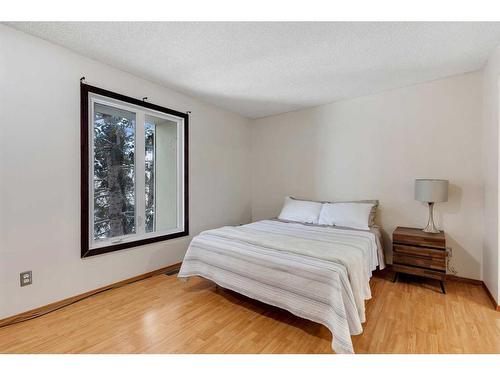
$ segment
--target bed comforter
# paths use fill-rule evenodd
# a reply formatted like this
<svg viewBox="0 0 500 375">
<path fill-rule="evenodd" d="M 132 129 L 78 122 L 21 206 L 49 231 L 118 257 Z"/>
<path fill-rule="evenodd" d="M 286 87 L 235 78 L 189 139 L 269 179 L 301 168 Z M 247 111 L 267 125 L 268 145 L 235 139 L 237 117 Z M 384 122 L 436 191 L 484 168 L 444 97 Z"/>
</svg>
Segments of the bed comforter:
<svg viewBox="0 0 500 375">
<path fill-rule="evenodd" d="M 184 259 L 178 276 L 183 279 L 192 276 L 202 276 L 225 288 L 230 289 L 254 299 L 285 309 L 296 315 L 324 325 L 332 332 L 332 349 L 337 353 L 354 353 L 351 336 L 362 333 L 362 324 L 365 320 L 365 300 L 371 298 L 369 282 L 372 272 L 378 265 L 383 266 L 379 239 L 373 232 L 289 223 L 273 220 L 264 220 L 241 226 L 220 228 L 203 232 L 192 240 Z"/>
</svg>

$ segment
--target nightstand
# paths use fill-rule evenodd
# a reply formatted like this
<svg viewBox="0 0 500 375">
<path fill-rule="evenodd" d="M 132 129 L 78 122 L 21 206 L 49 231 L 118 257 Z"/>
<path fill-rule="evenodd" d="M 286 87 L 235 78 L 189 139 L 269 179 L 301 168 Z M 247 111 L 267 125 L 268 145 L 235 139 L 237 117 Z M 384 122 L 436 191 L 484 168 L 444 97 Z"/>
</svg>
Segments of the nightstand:
<svg viewBox="0 0 500 375">
<path fill-rule="evenodd" d="M 441 289 L 444 294 L 446 293 L 444 283 L 446 276 L 446 258 L 447 254 L 446 247 L 445 235 L 443 231 L 439 233 L 427 233 L 418 228 L 397 227 L 393 233 L 393 268 L 395 272 L 394 282 L 396 282 L 399 273 L 411 274 L 435 279 L 440 281 Z"/>
</svg>

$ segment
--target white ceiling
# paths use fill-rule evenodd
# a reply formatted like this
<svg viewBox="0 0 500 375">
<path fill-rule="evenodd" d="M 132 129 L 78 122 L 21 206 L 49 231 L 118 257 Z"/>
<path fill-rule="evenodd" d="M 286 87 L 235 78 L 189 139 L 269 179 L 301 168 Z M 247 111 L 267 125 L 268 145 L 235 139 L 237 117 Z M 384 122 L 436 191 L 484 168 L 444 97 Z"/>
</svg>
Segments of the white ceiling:
<svg viewBox="0 0 500 375">
<path fill-rule="evenodd" d="M 303 22 L 299 23 L 237 22 L 232 23 L 116 22 L 56 22 L 36 23 L 22 22 L 9 25 L 118 68 L 250 118 L 256 118 L 368 94 L 480 69 L 495 46 L 500 44 L 500 23 L 413 23 L 333 22 L 325 23 Z"/>
</svg>

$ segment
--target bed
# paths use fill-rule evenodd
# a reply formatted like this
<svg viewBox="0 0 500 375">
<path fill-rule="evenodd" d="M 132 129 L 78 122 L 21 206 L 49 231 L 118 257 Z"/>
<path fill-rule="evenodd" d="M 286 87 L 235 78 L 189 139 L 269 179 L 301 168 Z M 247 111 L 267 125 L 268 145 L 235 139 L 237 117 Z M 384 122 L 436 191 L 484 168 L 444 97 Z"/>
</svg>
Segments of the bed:
<svg viewBox="0 0 500 375">
<path fill-rule="evenodd" d="M 220 286 L 268 304 L 285 309 L 298 316 L 324 325 L 332 332 L 332 349 L 337 353 L 354 353 L 351 336 L 363 333 L 362 324 L 365 320 L 365 300 L 372 298 L 369 281 L 375 268 L 385 268 L 379 230 L 375 227 L 368 230 L 361 230 L 288 222 L 277 220 L 263 220 L 245 225 L 208 230 L 193 238 L 183 261 L 178 277 L 183 278 L 198 276 L 211 280 Z"/>
</svg>

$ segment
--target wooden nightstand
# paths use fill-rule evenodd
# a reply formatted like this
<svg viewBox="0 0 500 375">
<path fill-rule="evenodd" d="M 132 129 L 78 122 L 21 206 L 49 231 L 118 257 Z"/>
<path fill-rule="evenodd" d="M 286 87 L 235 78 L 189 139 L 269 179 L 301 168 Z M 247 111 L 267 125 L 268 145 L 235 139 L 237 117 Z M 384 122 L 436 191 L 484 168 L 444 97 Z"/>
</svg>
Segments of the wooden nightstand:
<svg viewBox="0 0 500 375">
<path fill-rule="evenodd" d="M 439 280 L 442 292 L 445 293 L 444 281 L 446 277 L 446 258 L 447 254 L 446 247 L 445 235 L 443 231 L 437 234 L 424 232 L 420 229 L 404 227 L 397 227 L 393 233 L 393 268 L 396 273 L 394 279 L 395 283 L 399 273 L 403 273 L 417 275 Z"/>
</svg>

